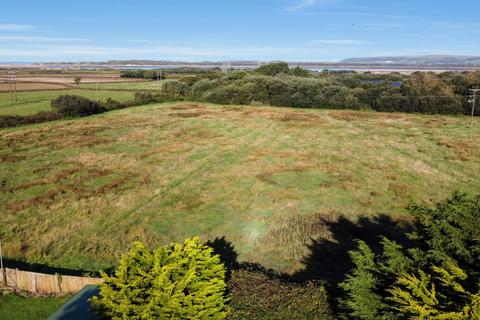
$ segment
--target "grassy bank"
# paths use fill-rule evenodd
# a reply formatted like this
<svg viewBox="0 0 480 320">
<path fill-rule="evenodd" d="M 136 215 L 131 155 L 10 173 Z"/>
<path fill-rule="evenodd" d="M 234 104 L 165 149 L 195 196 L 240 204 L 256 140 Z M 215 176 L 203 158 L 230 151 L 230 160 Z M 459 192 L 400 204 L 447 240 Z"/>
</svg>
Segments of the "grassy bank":
<svg viewBox="0 0 480 320">
<path fill-rule="evenodd" d="M 293 271 L 303 268 L 302 260 L 309 254 L 308 245 L 312 239 L 332 239 L 330 227 L 343 216 L 352 221 L 382 213 L 404 221 L 403 208 L 412 201 L 437 202 L 457 189 L 469 192 L 480 188 L 480 133 L 479 118 L 472 121 L 468 117 L 431 116 L 348 111 L 306 110 L 260 107 L 230 107 L 180 103 L 137 107 L 86 118 L 4 130 L 0 131 L 0 211 L 0 226 L 5 252 L 10 257 L 65 267 L 92 269 L 109 267 L 130 245 L 133 240 L 140 239 L 152 245 L 181 240 L 192 235 L 201 235 L 205 240 L 223 236 L 235 246 L 241 260 L 254 261 L 278 270 Z"/>
</svg>

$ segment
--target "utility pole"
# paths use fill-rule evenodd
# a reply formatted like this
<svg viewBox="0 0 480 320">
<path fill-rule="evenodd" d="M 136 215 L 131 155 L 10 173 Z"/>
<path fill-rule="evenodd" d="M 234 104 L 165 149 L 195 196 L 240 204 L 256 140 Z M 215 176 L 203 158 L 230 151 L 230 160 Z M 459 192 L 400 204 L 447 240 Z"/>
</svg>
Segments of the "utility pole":
<svg viewBox="0 0 480 320">
<path fill-rule="evenodd" d="M 470 89 L 469 92 L 468 102 L 473 104 L 472 105 L 471 116 L 474 117 L 475 113 L 476 102 L 476 98 L 477 92 L 480 92 L 480 89 Z"/>
<path fill-rule="evenodd" d="M 99 98 L 98 85 L 98 79 L 96 82 L 96 92 L 97 102 L 99 102 Z"/>
<path fill-rule="evenodd" d="M 228 72 L 230 68 L 230 62 L 228 61 L 224 61 L 222 65 L 222 73 L 224 74 L 228 74 Z"/>
<path fill-rule="evenodd" d="M 16 72 L 14 71 L 9 71 L 11 72 L 7 72 L 6 79 L 9 84 L 9 94 L 10 100 L 15 101 L 17 101 L 17 95 L 16 76 Z"/>
</svg>

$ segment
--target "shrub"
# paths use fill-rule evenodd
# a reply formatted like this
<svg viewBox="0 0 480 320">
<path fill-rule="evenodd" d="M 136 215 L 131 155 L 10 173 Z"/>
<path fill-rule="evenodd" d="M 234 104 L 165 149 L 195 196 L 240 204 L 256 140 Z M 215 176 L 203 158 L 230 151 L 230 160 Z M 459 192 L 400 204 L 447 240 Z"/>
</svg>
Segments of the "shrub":
<svg viewBox="0 0 480 320">
<path fill-rule="evenodd" d="M 65 117 L 75 117 L 79 116 L 81 117 L 101 113 L 106 111 L 106 109 L 96 102 L 90 100 L 84 97 L 79 96 L 75 95 L 63 95 L 51 101 L 51 105 L 53 109 L 61 115 Z"/>
<path fill-rule="evenodd" d="M 167 80 L 162 83 L 161 90 L 161 94 L 162 98 L 169 100 L 178 100 L 183 98 L 187 92 L 187 88 L 185 84 L 183 82 L 176 80 Z"/>
<path fill-rule="evenodd" d="M 32 115 L 23 116 L 15 115 L 6 115 L 0 116 L 0 128 L 11 127 L 27 124 L 31 124 L 44 122 L 57 120 L 62 118 L 61 114 L 51 111 L 42 111 Z"/>
<path fill-rule="evenodd" d="M 302 77 L 308 77 L 312 74 L 311 73 L 309 70 L 302 68 L 298 66 L 291 70 L 291 74 L 295 76 Z"/>
<path fill-rule="evenodd" d="M 146 91 L 141 91 L 143 92 L 136 92 L 134 98 L 134 104 L 137 105 L 141 105 L 157 102 L 157 98 L 150 92 Z"/>
<path fill-rule="evenodd" d="M 322 286 L 312 283 L 301 285 L 287 282 L 273 278 L 257 271 L 242 270 L 234 271 L 229 282 L 229 290 L 231 294 L 231 301 L 230 306 L 232 311 L 228 317 L 229 320 L 314 320 L 331 320 L 335 319 L 330 309 L 326 292 Z"/>
<path fill-rule="evenodd" d="M 124 108 L 128 106 L 128 104 L 122 103 L 113 99 L 109 97 L 105 102 L 102 102 L 102 106 L 108 111 L 120 109 Z"/>
<path fill-rule="evenodd" d="M 114 275 L 110 276 L 103 274 L 104 283 L 100 285 L 100 296 L 92 298 L 91 304 L 104 315 L 111 319 L 190 319 L 209 320 L 223 319 L 227 316 L 225 292 L 226 288 L 225 277 L 225 269 L 218 256 L 212 254 L 212 249 L 200 243 L 198 238 L 185 240 L 184 245 L 178 244 L 172 244 L 152 251 L 148 249 L 141 243 L 137 242 L 132 250 L 121 258 L 120 263 Z"/>
</svg>

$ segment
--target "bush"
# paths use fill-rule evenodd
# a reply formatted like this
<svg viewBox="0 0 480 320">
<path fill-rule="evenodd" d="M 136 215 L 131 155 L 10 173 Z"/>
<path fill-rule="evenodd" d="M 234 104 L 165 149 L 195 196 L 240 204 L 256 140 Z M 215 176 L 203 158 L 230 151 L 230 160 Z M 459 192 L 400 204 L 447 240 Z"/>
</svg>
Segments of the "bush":
<svg viewBox="0 0 480 320">
<path fill-rule="evenodd" d="M 81 117 L 100 113 L 108 111 L 98 103 L 90 100 L 84 97 L 79 96 L 75 95 L 63 95 L 51 101 L 51 105 L 53 109 L 61 115 L 65 117 L 75 117 L 79 116 Z"/>
<path fill-rule="evenodd" d="M 173 244 L 151 251 L 138 241 L 132 250 L 121 258 L 119 266 L 112 277 L 102 273 L 104 281 L 100 287 L 100 296 L 92 298 L 91 302 L 94 308 L 110 319 L 179 319 L 218 320 L 226 318 L 226 296 L 225 269 L 218 256 L 212 254 L 212 249 L 200 243 L 198 238 L 185 240 L 184 245 L 178 244 Z"/>
<path fill-rule="evenodd" d="M 143 92 L 136 92 L 134 98 L 134 104 L 137 105 L 143 105 L 152 103 L 157 102 L 157 98 L 150 92 L 146 91 L 141 91 Z"/>
<path fill-rule="evenodd" d="M 113 99 L 109 97 L 105 102 L 102 102 L 102 106 L 108 111 L 121 109 L 124 108 L 128 106 L 128 104 L 122 103 Z"/>
<path fill-rule="evenodd" d="M 230 306 L 232 311 L 227 319 L 232 320 L 307 320 L 331 320 L 335 319 L 329 307 L 326 291 L 320 286 L 312 283 L 303 285 L 295 284 L 271 278 L 263 273 L 255 271 L 239 270 L 233 273 L 229 285 L 229 290 L 231 294 L 231 301 Z"/>
<path fill-rule="evenodd" d="M 170 100 L 176 100 L 183 99 L 183 98 L 187 92 L 187 88 L 185 84 L 183 82 L 176 80 L 167 80 L 162 83 L 161 90 L 161 96 L 163 99 Z"/>
<path fill-rule="evenodd" d="M 27 124 L 41 123 L 44 122 L 57 120 L 63 118 L 60 114 L 50 111 L 43 111 L 37 113 L 33 115 L 22 116 L 16 115 L 6 115 L 0 116 L 0 128 L 11 127 Z"/>
</svg>

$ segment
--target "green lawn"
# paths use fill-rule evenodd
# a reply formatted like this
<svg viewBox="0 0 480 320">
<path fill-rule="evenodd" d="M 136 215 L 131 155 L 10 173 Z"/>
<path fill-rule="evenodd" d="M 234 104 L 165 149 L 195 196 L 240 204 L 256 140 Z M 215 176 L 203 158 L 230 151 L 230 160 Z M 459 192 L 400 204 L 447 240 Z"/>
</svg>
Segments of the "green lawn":
<svg viewBox="0 0 480 320">
<path fill-rule="evenodd" d="M 72 268 L 98 269 L 111 266 L 134 240 L 140 239 L 152 245 L 159 245 L 197 235 L 206 240 L 224 236 L 233 243 L 241 260 L 253 261 L 279 270 L 292 271 L 301 269 L 311 239 L 329 238 L 328 226 L 318 221 L 335 221 L 342 215 L 354 221 L 360 217 L 385 213 L 394 218 L 404 218 L 404 209 L 412 200 L 433 204 L 457 189 L 468 192 L 478 192 L 480 185 L 480 121 L 465 117 L 394 114 L 340 110 L 300 110 L 270 107 L 235 107 L 181 103 L 153 105 L 126 109 L 86 118 L 0 130 L 0 231 L 6 256 L 22 258 L 28 261 Z"/>
<path fill-rule="evenodd" d="M 0 319 L 11 320 L 45 320 L 66 302 L 71 297 L 69 296 L 57 298 L 34 298 L 21 296 L 13 294 L 7 294 L 0 297 Z"/>
<path fill-rule="evenodd" d="M 162 86 L 163 81 L 143 81 L 141 82 L 124 82 L 102 83 L 98 83 L 98 88 L 105 90 L 157 90 L 161 89 L 161 84 Z M 81 88 L 95 89 L 97 85 L 89 83 L 91 84 L 81 84 Z"/>
<path fill-rule="evenodd" d="M 30 91 L 17 93 L 18 101 L 14 102 L 10 100 L 9 92 L 0 92 L 0 115 L 8 115 L 12 114 L 23 115 L 33 114 L 37 112 L 50 110 L 50 101 L 60 95 L 71 94 L 80 95 L 95 100 L 97 99 L 97 94 L 96 90 L 89 90 L 74 89 L 70 90 Z M 131 100 L 134 96 L 134 92 L 124 91 L 117 91 L 99 90 L 99 94 L 98 96 L 100 100 L 105 100 L 109 97 L 116 100 L 121 101 Z"/>
</svg>

